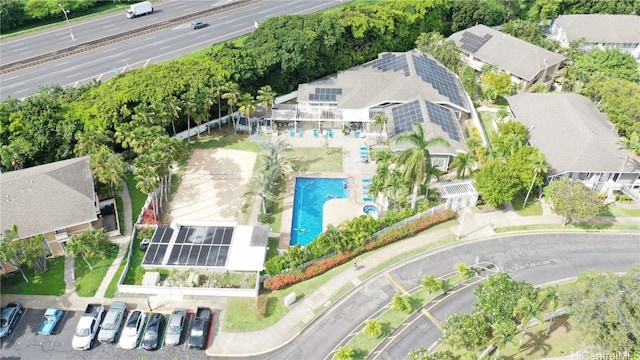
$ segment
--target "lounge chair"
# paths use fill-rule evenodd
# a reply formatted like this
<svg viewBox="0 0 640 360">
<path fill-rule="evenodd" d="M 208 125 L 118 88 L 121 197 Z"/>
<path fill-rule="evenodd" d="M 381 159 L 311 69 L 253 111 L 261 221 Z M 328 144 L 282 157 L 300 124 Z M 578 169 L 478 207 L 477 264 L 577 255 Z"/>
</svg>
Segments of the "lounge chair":
<svg viewBox="0 0 640 360">
<path fill-rule="evenodd" d="M 299 137 L 303 137 L 303 130 L 299 129 L 301 130 L 298 130 L 298 135 Z"/>
<path fill-rule="evenodd" d="M 368 202 L 372 201 L 373 200 L 372 197 L 365 197 L 364 196 L 363 201 Z"/>
<path fill-rule="evenodd" d="M 290 127 L 289 132 L 290 137 L 295 137 L 295 132 L 293 128 L 291 128 Z"/>
<path fill-rule="evenodd" d="M 333 138 L 333 133 L 331 128 L 330 130 L 329 128 L 328 133 L 329 138 Z"/>
<path fill-rule="evenodd" d="M 371 178 L 363 178 L 362 181 L 363 183 L 367 183 L 371 182 Z"/>
<path fill-rule="evenodd" d="M 318 131 L 315 127 L 313 130 L 313 136 L 317 138 L 318 136 Z"/>
</svg>

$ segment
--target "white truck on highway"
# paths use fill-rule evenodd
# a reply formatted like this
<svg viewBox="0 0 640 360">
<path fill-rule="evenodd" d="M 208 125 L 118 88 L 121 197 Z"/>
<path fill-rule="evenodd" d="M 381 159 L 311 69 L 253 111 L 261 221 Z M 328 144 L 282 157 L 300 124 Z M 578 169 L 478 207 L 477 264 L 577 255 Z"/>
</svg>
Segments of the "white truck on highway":
<svg viewBox="0 0 640 360">
<path fill-rule="evenodd" d="M 127 11 L 127 17 L 131 19 L 140 16 L 149 14 L 153 12 L 153 7 L 150 1 L 145 1 L 143 2 L 142 2 L 130 5 L 129 9 Z"/>
<path fill-rule="evenodd" d="M 72 342 L 72 347 L 77 350 L 88 350 L 92 347 L 95 337 L 98 332 L 104 311 L 104 306 L 101 304 L 88 304 L 83 315 L 80 319 L 76 328 Z"/>
</svg>

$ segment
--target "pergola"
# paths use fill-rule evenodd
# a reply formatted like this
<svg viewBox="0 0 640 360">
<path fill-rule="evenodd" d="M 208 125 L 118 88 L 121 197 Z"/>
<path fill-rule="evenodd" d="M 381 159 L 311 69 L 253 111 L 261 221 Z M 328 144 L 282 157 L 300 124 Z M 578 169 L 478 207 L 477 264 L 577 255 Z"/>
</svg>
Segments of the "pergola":
<svg viewBox="0 0 640 360">
<path fill-rule="evenodd" d="M 437 186 L 442 198 L 446 200 L 446 207 L 455 211 L 462 208 L 476 206 L 479 195 L 473 183 L 473 180 L 462 180 L 464 181 L 446 182 L 438 184 Z"/>
</svg>

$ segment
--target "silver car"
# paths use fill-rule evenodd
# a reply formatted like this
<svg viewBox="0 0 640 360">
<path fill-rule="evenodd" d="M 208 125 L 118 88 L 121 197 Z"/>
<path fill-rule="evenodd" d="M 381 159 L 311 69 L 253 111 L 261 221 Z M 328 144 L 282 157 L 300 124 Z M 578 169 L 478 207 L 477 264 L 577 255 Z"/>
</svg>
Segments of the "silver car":
<svg viewBox="0 0 640 360">
<path fill-rule="evenodd" d="M 166 332 L 165 343 L 167 345 L 178 345 L 181 341 L 185 320 L 187 317 L 187 309 L 174 309 L 171 315 L 167 328 Z"/>
</svg>

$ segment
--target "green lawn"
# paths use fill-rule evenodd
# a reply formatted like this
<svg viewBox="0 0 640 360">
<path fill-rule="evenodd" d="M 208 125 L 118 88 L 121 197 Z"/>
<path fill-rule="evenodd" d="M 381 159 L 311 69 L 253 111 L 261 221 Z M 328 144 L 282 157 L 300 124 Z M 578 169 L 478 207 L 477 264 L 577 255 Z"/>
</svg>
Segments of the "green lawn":
<svg viewBox="0 0 640 360">
<path fill-rule="evenodd" d="M 3 277 L 1 281 L 1 293 L 6 294 L 33 295 L 48 295 L 59 296 L 65 293 L 64 268 L 64 256 L 60 256 L 49 260 L 49 270 L 42 275 L 38 275 L 32 270 L 24 267 L 24 271 L 31 282 L 26 283 L 19 272 L 12 274 L 8 277 Z"/>
<path fill-rule="evenodd" d="M 114 298 L 116 293 L 117 289 L 118 282 L 126 265 L 126 261 L 122 261 L 110 283 L 106 291 L 105 292 L 105 297 L 108 298 Z M 126 251 L 124 259 L 126 259 L 128 255 L 128 250 Z"/>
<path fill-rule="evenodd" d="M 617 206 L 614 204 L 607 204 L 601 213 L 602 216 L 606 216 L 627 217 L 640 217 L 640 209 L 630 209 Z"/>
<path fill-rule="evenodd" d="M 125 172 L 125 179 L 128 189 L 131 200 L 132 208 L 132 224 L 136 224 L 139 215 L 142 209 L 147 198 L 147 195 L 143 193 L 136 188 L 136 182 L 132 172 Z M 133 229 L 128 229 L 129 232 Z"/>
<path fill-rule="evenodd" d="M 539 200 L 532 194 L 527 201 L 526 207 L 523 208 L 523 204 L 526 194 L 516 196 L 511 202 L 512 205 L 517 214 L 521 216 L 538 216 L 542 215 L 543 211 L 542 207 Z"/>
<path fill-rule="evenodd" d="M 199 149 L 222 148 L 255 152 L 259 152 L 259 143 L 250 140 L 250 137 L 246 134 L 234 134 L 231 126 L 227 124 L 223 126 L 221 131 L 217 129 L 213 130 L 210 135 L 202 133 L 199 140 L 195 137 L 190 140 L 189 144 L 191 149 Z"/>
<path fill-rule="evenodd" d="M 146 237 L 150 239 L 153 232 L 153 228 L 149 227 L 148 230 L 138 231 L 136 236 L 133 240 L 132 249 L 133 253 L 131 255 L 129 265 L 129 270 L 126 275 L 124 281 L 125 284 L 134 285 L 141 285 L 144 275 L 146 271 L 141 265 L 145 252 L 139 250 L 140 243 L 142 239 Z"/>
<path fill-rule="evenodd" d="M 97 257 L 88 259 L 94 270 L 90 270 L 88 265 L 82 257 L 77 257 L 74 262 L 75 264 L 75 273 L 76 293 L 82 297 L 93 297 L 104 279 L 107 271 L 117 255 L 119 248 L 117 244 L 112 244 L 108 251 L 106 253 L 104 258 Z"/>
<path fill-rule="evenodd" d="M 296 147 L 286 153 L 286 156 L 289 160 L 295 172 L 343 172 L 342 149 L 340 148 L 329 148 L 329 153 L 328 155 L 324 148 L 300 148 Z"/>
<path fill-rule="evenodd" d="M 579 231 L 596 230 L 631 231 L 640 231 L 640 225 L 612 224 L 577 224 L 579 225 L 569 224 L 563 226 L 559 223 L 555 224 L 534 224 L 528 225 L 508 226 L 493 229 L 497 233 L 519 232 L 526 231 L 557 230 L 568 231 L 575 230 Z"/>
<path fill-rule="evenodd" d="M 483 127 L 488 138 L 491 139 L 496 132 L 496 131 L 493 126 L 493 121 L 495 118 L 495 114 L 494 112 L 486 111 L 479 111 L 478 113 Z"/>
<path fill-rule="evenodd" d="M 269 259 L 278 255 L 278 252 L 279 238 L 273 237 L 269 237 L 268 242 L 268 246 L 267 257 L 265 258 Z"/>
<path fill-rule="evenodd" d="M 116 201 L 117 213 L 120 230 L 120 234 L 122 235 L 126 233 L 127 231 L 131 231 L 131 229 L 126 229 L 124 218 L 124 208 L 122 199 L 120 196 L 116 196 L 115 201 Z"/>
</svg>

